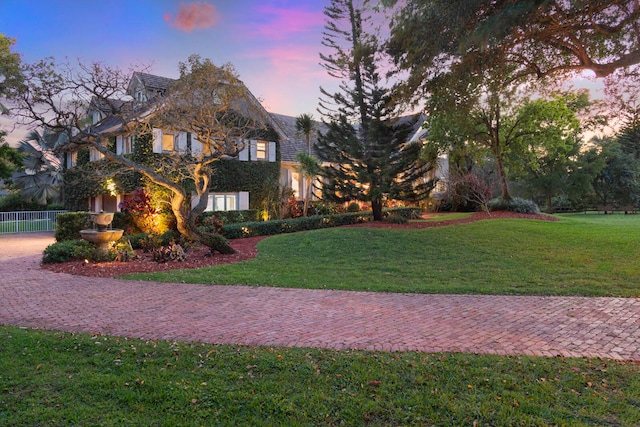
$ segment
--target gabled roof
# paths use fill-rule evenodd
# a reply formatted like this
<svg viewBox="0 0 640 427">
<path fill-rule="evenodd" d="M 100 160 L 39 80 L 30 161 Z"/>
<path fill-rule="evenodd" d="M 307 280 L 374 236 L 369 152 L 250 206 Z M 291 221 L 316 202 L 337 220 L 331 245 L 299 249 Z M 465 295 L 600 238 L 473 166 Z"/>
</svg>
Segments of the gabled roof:
<svg viewBox="0 0 640 427">
<path fill-rule="evenodd" d="M 270 114 L 274 121 L 279 124 L 285 134 L 285 138 L 283 138 L 280 145 L 281 153 L 281 160 L 287 162 L 297 162 L 296 155 L 301 152 L 307 153 L 307 144 L 305 135 L 297 133 L 295 125 L 296 117 L 273 113 Z M 325 124 L 319 121 L 314 121 L 315 126 L 310 136 L 311 148 L 311 154 L 318 157 L 313 147 L 317 140 L 318 131 L 325 133 L 327 129 Z"/>
<path fill-rule="evenodd" d="M 139 84 L 143 86 L 148 92 L 165 92 L 175 80 L 175 79 L 139 72 L 134 72 L 128 86 L 127 91 L 128 94 L 133 96 L 133 92 L 135 91 L 135 87 Z"/>
<path fill-rule="evenodd" d="M 154 112 L 153 99 L 157 94 L 164 93 L 176 80 L 174 79 L 141 72 L 134 72 L 127 88 L 127 92 L 130 96 L 134 96 L 135 92 L 141 85 L 147 93 L 150 102 L 139 104 L 135 102 L 121 101 L 114 101 L 110 100 L 109 102 L 120 102 L 119 107 L 125 107 L 131 106 L 131 113 L 139 116 L 148 116 Z M 260 102 L 242 82 L 242 84 L 249 96 L 249 100 L 259 109 L 257 119 L 265 121 L 267 125 L 271 125 L 280 136 L 281 140 L 285 140 L 287 136 L 280 123 L 273 119 Z M 95 125 L 92 130 L 100 132 L 111 133 L 124 130 L 122 120 L 109 117 Z M 98 110 L 109 111 L 106 100 L 96 100 L 92 102 L 93 108 L 97 108 Z"/>
</svg>

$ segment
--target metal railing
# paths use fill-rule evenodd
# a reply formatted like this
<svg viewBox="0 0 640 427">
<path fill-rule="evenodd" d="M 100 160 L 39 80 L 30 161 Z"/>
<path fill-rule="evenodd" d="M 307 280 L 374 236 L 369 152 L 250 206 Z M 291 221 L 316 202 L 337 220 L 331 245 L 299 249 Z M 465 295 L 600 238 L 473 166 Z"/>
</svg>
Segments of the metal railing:
<svg viewBox="0 0 640 427">
<path fill-rule="evenodd" d="M 58 215 L 68 211 L 62 210 L 57 210 L 53 211 L 26 211 L 4 212 L 0 212 L 0 234 L 17 233 L 23 233 L 47 231 L 55 231 Z"/>
</svg>

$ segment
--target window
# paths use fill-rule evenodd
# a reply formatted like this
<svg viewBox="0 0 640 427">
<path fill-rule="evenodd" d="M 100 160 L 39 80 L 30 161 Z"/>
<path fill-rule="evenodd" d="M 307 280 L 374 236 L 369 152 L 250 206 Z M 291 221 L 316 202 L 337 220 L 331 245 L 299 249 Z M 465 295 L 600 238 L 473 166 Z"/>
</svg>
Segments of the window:
<svg viewBox="0 0 640 427">
<path fill-rule="evenodd" d="M 299 197 L 300 180 L 300 176 L 298 172 L 293 172 L 291 175 L 291 189 L 293 190 L 294 194 L 295 197 Z"/>
<path fill-rule="evenodd" d="M 162 150 L 165 152 L 174 150 L 174 141 L 175 139 L 173 134 L 167 134 L 163 133 L 162 138 Z"/>
<path fill-rule="evenodd" d="M 132 153 L 132 148 L 134 145 L 135 138 L 133 135 L 129 135 L 124 138 L 122 150 L 122 154 L 128 154 Z"/>
<path fill-rule="evenodd" d="M 268 143 L 264 141 L 257 141 L 256 148 L 256 159 L 259 160 L 265 160 L 267 159 L 268 149 Z"/>
<path fill-rule="evenodd" d="M 208 200 L 206 211 L 229 211 L 238 209 L 237 204 L 237 194 L 210 194 Z"/>
<path fill-rule="evenodd" d="M 74 152 L 67 153 L 67 167 L 69 168 L 73 167 L 77 165 L 78 152 L 76 151 L 72 151 Z"/>
</svg>

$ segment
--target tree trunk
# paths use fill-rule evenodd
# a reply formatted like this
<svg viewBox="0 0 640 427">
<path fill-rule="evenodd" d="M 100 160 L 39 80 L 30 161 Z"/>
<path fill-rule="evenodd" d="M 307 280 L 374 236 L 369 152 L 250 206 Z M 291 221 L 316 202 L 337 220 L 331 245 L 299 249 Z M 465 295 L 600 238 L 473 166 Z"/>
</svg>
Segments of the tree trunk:
<svg viewBox="0 0 640 427">
<path fill-rule="evenodd" d="M 171 202 L 172 210 L 176 219 L 176 224 L 179 232 L 184 236 L 207 246 L 212 254 L 217 251 L 223 254 L 232 254 L 237 252 L 228 244 L 226 239 L 221 234 L 204 232 L 196 227 L 194 211 L 188 213 L 184 204 L 186 199 L 182 194 L 178 195 L 174 193 Z"/>
<path fill-rule="evenodd" d="M 506 175 L 502 161 L 497 155 L 496 157 L 496 166 L 500 185 L 501 189 L 501 195 L 502 199 L 506 201 L 512 199 L 509 190 Z"/>
<path fill-rule="evenodd" d="M 383 219 L 383 214 L 382 209 L 383 205 L 382 200 L 381 198 L 376 198 L 371 200 L 372 210 L 373 217 L 374 221 L 382 221 Z"/>
<path fill-rule="evenodd" d="M 307 209 L 308 211 L 308 198 L 305 194 L 304 198 L 303 209 L 303 215 L 304 217 L 308 216 Z M 304 182 L 308 187 L 309 183 L 307 178 L 304 178 L 303 182 Z M 304 192 L 308 194 L 308 192 L 306 191 Z M 304 189 L 307 190 L 307 188 Z"/>
</svg>

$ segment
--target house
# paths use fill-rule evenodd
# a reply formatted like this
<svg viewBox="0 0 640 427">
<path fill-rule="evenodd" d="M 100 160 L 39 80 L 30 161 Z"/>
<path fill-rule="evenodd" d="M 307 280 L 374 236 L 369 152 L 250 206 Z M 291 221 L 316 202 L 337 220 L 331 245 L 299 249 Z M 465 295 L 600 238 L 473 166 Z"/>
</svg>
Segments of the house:
<svg viewBox="0 0 640 427">
<path fill-rule="evenodd" d="M 207 210 L 212 211 L 255 209 L 262 209 L 266 191 L 259 185 L 264 185 L 266 180 L 241 180 L 235 184 L 230 184 L 220 179 L 220 175 L 250 175 L 252 170 L 267 169 L 280 188 L 290 188 L 298 200 L 303 200 L 310 195 L 313 200 L 318 194 L 317 183 L 312 183 L 302 178 L 298 169 L 297 154 L 303 152 L 317 156 L 314 149 L 317 139 L 318 132 L 326 132 L 326 124 L 315 120 L 308 147 L 306 137 L 295 130 L 296 117 L 267 112 L 257 99 L 249 93 L 249 101 L 260 112 L 266 123 L 273 130 L 272 139 L 252 139 L 245 142 L 245 147 L 237 156 L 222 159 L 216 163 L 217 177 L 211 182 Z M 104 103 L 111 103 L 121 109 L 127 109 L 130 117 L 143 121 L 153 117 L 155 103 L 161 102 L 169 87 L 176 80 L 146 73 L 135 72 L 128 84 L 127 93 L 132 99 L 127 101 L 111 100 L 93 101 L 89 111 L 94 131 L 108 135 L 117 155 L 128 155 L 133 153 L 137 143 L 136 136 L 129 131 L 120 117 L 108 116 L 104 113 L 109 110 Z M 152 152 L 156 154 L 180 152 L 195 154 L 202 153 L 204 148 L 193 134 L 185 131 L 176 132 L 158 128 L 152 128 Z M 108 180 L 106 192 L 81 194 L 80 208 L 92 211 L 117 211 L 120 204 L 134 188 L 124 189 Z M 67 152 L 66 166 L 71 169 L 78 164 L 78 151 Z M 104 157 L 98 150 L 91 148 L 89 152 L 89 162 L 99 161 Z M 411 141 L 418 140 L 425 135 L 415 117 L 411 121 L 416 123 L 415 133 Z M 192 203 L 197 203 L 199 199 L 193 194 Z M 75 191 L 67 191 L 68 198 Z M 307 191 L 312 184 L 313 188 L 311 193 Z M 447 166 L 444 160 L 441 166 Z"/>
<path fill-rule="evenodd" d="M 280 185 L 284 188 L 290 188 L 297 199 L 304 200 L 308 194 L 308 186 L 313 184 L 302 178 L 298 168 L 299 164 L 296 157 L 300 153 L 307 153 L 317 157 L 314 147 L 317 141 L 318 132 L 326 132 L 326 125 L 319 121 L 314 121 L 314 126 L 310 136 L 310 142 L 309 146 L 307 145 L 306 136 L 299 133 L 296 129 L 296 117 L 279 114 L 271 112 L 271 116 L 283 131 L 285 137 L 280 141 L 281 158 Z M 317 188 L 311 190 L 312 198 L 316 197 Z"/>
<path fill-rule="evenodd" d="M 436 181 L 433 193 L 437 198 L 439 194 L 444 194 L 447 190 L 446 184 L 449 177 L 449 160 L 448 155 L 447 153 L 439 155 L 435 166 L 425 179 L 432 181 Z M 426 139 L 429 131 L 421 125 L 424 123 L 427 117 L 421 116 L 421 120 L 417 122 L 422 124 L 416 128 L 412 136 L 409 141 L 411 143 Z"/>
<path fill-rule="evenodd" d="M 132 154 L 136 145 L 136 136 L 128 131 L 121 117 L 107 116 L 104 103 L 109 102 L 121 109 L 128 109 L 130 116 L 143 121 L 154 116 L 154 102 L 162 99 L 173 79 L 145 73 L 135 72 L 128 85 L 127 94 L 134 100 L 125 102 L 119 100 L 93 101 L 89 110 L 94 132 L 110 135 L 109 142 L 113 144 L 116 154 L 123 155 Z M 279 162 L 280 141 L 285 141 L 289 139 L 279 123 L 272 118 L 251 93 L 248 101 L 254 103 L 253 108 L 261 111 L 269 127 L 275 131 L 275 140 L 252 139 L 245 142 L 245 147 L 235 158 L 223 158 L 220 162 L 245 162 L 249 164 L 266 163 L 275 164 Z M 205 149 L 192 133 L 184 131 L 177 132 L 153 127 L 152 150 L 155 154 L 170 153 L 190 153 L 196 155 Z M 210 191 L 207 210 L 244 210 L 256 205 L 252 200 L 252 188 L 233 187 L 220 189 L 211 188 Z M 115 188 L 107 188 L 108 192 L 102 194 L 90 195 L 86 198 L 86 207 L 91 211 L 117 211 L 120 204 L 128 194 Z M 66 153 L 66 166 L 71 169 L 78 164 L 78 149 Z M 92 147 L 89 151 L 89 162 L 101 161 L 104 155 Z M 198 199 L 194 196 L 192 203 L 197 203 Z"/>
</svg>

